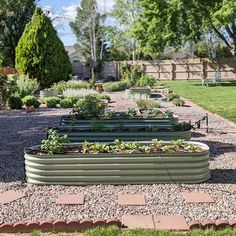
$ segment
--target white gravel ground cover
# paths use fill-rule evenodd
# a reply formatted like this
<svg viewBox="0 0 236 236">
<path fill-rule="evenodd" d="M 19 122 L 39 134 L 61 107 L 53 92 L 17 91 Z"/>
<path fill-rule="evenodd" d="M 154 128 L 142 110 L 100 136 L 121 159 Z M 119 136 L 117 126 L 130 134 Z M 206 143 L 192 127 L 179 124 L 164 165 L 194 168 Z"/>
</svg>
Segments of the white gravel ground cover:
<svg viewBox="0 0 236 236">
<path fill-rule="evenodd" d="M 24 148 L 34 145 L 39 144 L 46 134 L 47 127 L 59 125 L 61 115 L 68 114 L 70 110 L 40 108 L 37 112 L 28 114 L 23 111 L 0 111 L 0 151 L 11 151 L 12 153 L 8 155 L 4 155 L 0 154 L 0 192 L 11 190 L 19 191 L 25 194 L 26 197 L 6 205 L 0 205 L 0 222 L 16 221 L 62 219 L 103 218 L 120 217 L 125 214 L 180 214 L 185 216 L 187 221 L 211 219 L 216 220 L 220 219 L 229 220 L 236 219 L 236 192 L 233 191 L 236 185 L 236 147 L 227 144 L 236 144 L 236 134 L 232 130 L 236 128 L 216 115 L 209 115 L 209 124 L 212 129 L 217 129 L 217 133 L 206 134 L 204 130 L 197 131 L 193 133 L 193 140 L 201 141 L 209 145 L 211 150 L 211 158 L 210 162 L 211 172 L 211 178 L 207 183 L 191 185 L 161 184 L 151 185 L 129 185 L 119 186 L 107 185 L 87 186 L 83 187 L 79 186 L 37 186 L 24 183 L 24 157 L 23 152 Z M 171 107 L 170 109 L 181 116 L 182 119 L 186 121 L 190 120 L 195 121 L 199 119 L 205 115 L 205 110 L 191 104 L 191 107 Z M 54 204 L 58 195 L 66 193 L 81 193 L 85 195 L 85 204 L 80 206 L 63 206 Z M 119 193 L 134 194 L 144 194 L 147 201 L 147 206 L 119 206 L 117 202 L 117 197 Z M 200 204 L 189 204 L 185 203 L 181 193 L 194 191 L 210 193 L 216 203 Z M 135 106 L 134 102 L 126 99 L 124 93 L 115 93 L 110 96 L 118 102 L 110 104 L 117 110 L 124 110 Z M 221 134 L 219 130 L 225 130 L 225 128 L 233 132 Z"/>
</svg>

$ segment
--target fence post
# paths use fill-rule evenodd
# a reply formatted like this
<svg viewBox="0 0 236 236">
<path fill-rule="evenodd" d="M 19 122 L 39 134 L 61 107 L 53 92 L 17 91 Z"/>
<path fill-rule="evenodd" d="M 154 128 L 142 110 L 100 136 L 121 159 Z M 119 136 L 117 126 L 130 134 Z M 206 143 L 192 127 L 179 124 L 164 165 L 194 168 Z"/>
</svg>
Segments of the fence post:
<svg viewBox="0 0 236 236">
<path fill-rule="evenodd" d="M 175 64 L 173 63 L 171 63 L 172 68 L 171 72 L 172 70 L 171 80 L 175 80 L 175 76 L 176 78 L 175 73 Z"/>
</svg>

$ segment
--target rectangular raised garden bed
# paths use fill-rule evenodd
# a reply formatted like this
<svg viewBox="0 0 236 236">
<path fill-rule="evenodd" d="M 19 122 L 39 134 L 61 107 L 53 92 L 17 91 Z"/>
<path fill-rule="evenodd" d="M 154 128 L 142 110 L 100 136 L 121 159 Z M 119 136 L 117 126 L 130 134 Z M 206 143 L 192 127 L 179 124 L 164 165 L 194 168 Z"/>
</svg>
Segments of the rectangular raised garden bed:
<svg viewBox="0 0 236 236">
<path fill-rule="evenodd" d="M 195 142 L 186 142 L 189 144 L 193 144 L 200 148 L 202 151 L 194 152 L 172 153 L 130 153 L 90 154 L 69 154 L 47 155 L 33 154 L 32 150 L 38 150 L 39 146 L 32 147 L 30 151 L 25 151 L 25 158 L 26 178 L 28 183 L 43 185 L 55 184 L 74 185 L 105 184 L 144 184 L 167 183 L 199 183 L 208 180 L 210 176 L 209 163 L 209 147 L 203 143 Z M 74 147 L 80 144 L 74 144 L 69 147 Z M 171 143 L 165 143 L 166 146 Z"/>
</svg>

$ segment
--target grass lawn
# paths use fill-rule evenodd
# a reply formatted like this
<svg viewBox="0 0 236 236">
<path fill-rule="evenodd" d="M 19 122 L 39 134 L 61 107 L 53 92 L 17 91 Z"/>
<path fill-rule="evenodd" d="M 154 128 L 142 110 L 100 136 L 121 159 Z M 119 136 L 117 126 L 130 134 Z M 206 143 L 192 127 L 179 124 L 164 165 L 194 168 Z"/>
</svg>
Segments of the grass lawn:
<svg viewBox="0 0 236 236">
<path fill-rule="evenodd" d="M 190 100 L 195 103 L 209 111 L 216 113 L 236 123 L 236 82 L 222 82 L 220 86 L 214 86 L 209 84 L 209 87 L 201 85 L 201 80 L 195 81 L 180 81 L 167 81 L 160 84 L 170 88 L 174 91 L 174 92 L 183 97 Z"/>
</svg>

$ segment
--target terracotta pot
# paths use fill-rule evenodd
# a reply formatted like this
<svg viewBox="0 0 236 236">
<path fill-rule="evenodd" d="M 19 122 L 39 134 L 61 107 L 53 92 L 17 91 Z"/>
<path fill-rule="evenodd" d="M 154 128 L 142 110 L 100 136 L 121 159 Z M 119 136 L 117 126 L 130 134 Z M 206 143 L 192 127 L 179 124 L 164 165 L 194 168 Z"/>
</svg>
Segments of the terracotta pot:
<svg viewBox="0 0 236 236">
<path fill-rule="evenodd" d="M 35 112 L 35 107 L 33 106 L 26 106 L 26 111 L 27 113 L 34 112 Z"/>
</svg>

